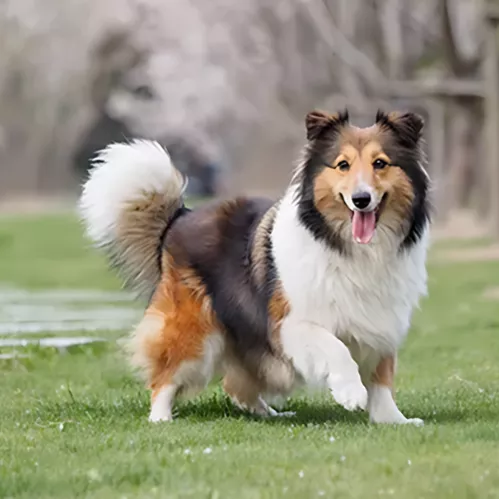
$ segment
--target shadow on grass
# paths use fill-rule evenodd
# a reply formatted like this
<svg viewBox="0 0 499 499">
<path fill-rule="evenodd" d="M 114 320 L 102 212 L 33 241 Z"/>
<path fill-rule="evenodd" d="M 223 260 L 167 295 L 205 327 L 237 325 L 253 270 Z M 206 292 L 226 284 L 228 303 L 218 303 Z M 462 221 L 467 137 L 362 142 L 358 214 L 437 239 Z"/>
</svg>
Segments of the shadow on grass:
<svg viewBox="0 0 499 499">
<path fill-rule="evenodd" d="M 299 425 L 333 423 L 337 423 L 353 425 L 368 425 L 368 417 L 367 412 L 361 411 L 349 412 L 334 402 L 326 399 L 322 401 L 303 399 L 290 400 L 283 410 L 294 412 L 294 416 L 261 418 L 242 411 L 232 405 L 231 401 L 224 397 L 214 397 L 209 400 L 192 400 L 179 405 L 176 417 L 201 421 L 211 421 L 224 418 L 243 418 L 249 421 L 257 421 L 272 425 Z M 413 404 L 409 407 L 400 406 L 401 411 L 409 417 L 417 417 L 423 419 L 426 424 L 445 425 L 443 424 L 464 423 L 497 422 L 499 415 L 499 404 L 494 401 L 487 405 L 477 402 L 464 402 L 456 400 L 454 404 L 449 404 L 447 399 L 447 404 L 443 406 L 436 404 L 430 407 L 426 404 L 418 407 Z"/>
<path fill-rule="evenodd" d="M 223 420 L 244 420 L 272 425 L 301 425 L 331 423 L 360 424 L 364 425 L 368 422 L 366 413 L 360 412 L 349 412 L 337 405 L 332 400 L 330 405 L 324 402 L 298 400 L 290 401 L 284 410 L 295 412 L 295 416 L 262 418 L 240 410 L 225 396 L 217 394 L 187 401 L 180 401 L 175 408 L 175 418 L 195 423 L 212 422 Z M 69 392 L 67 400 L 55 401 L 38 400 L 29 417 L 39 424 L 56 421 L 77 421 L 81 423 L 90 423 L 107 421 L 122 422 L 126 425 L 131 422 L 146 421 L 149 409 L 149 399 L 142 393 L 114 400 L 106 399 L 99 399 L 95 396 L 80 398 Z"/>
<path fill-rule="evenodd" d="M 294 416 L 261 418 L 240 410 L 232 404 L 218 386 L 196 398 L 187 400 L 179 400 L 175 408 L 175 418 L 195 423 L 204 422 L 215 422 L 219 420 L 239 420 L 256 421 L 270 425 L 302 425 L 332 423 L 355 425 L 366 425 L 368 421 L 367 413 L 362 411 L 349 412 L 328 398 L 318 399 L 299 397 L 289 400 L 282 410 L 294 412 Z M 150 404 L 148 394 L 141 389 L 133 378 L 127 379 L 127 394 L 122 394 L 123 378 L 121 382 L 116 384 L 101 398 L 97 395 L 76 396 L 69 390 L 64 400 L 37 400 L 32 414 L 38 421 L 67 419 L 91 422 L 109 420 L 126 424 L 147 420 Z M 492 397 L 477 399 L 462 397 L 457 392 L 452 398 L 447 395 L 444 399 L 435 393 L 420 396 L 421 403 L 413 399 L 409 405 L 401 403 L 401 410 L 409 417 L 420 417 L 428 424 L 440 424 L 489 422 L 497 422 L 499 415 L 499 400 Z"/>
<path fill-rule="evenodd" d="M 350 412 L 337 405 L 331 400 L 331 404 L 309 400 L 292 400 L 281 410 L 285 412 L 295 412 L 292 416 L 262 418 L 243 411 L 234 406 L 227 397 L 216 396 L 210 399 L 193 400 L 179 404 L 177 412 L 179 418 L 193 419 L 197 421 L 211 421 L 219 419 L 245 419 L 249 421 L 256 421 L 272 425 L 281 425 L 288 426 L 292 424 L 296 425 L 319 424 L 330 422 L 336 422 L 354 424 L 364 424 L 368 421 L 366 414 L 361 412 Z"/>
</svg>

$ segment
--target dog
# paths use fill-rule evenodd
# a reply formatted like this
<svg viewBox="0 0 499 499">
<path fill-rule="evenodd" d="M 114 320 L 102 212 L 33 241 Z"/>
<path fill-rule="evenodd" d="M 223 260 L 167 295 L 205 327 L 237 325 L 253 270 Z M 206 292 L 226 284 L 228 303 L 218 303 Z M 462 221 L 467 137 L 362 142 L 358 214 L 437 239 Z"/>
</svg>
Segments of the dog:
<svg viewBox="0 0 499 499">
<path fill-rule="evenodd" d="M 367 409 L 372 423 L 422 424 L 421 419 L 407 419 L 394 402 L 393 385 L 397 352 L 409 329 L 412 312 L 427 289 L 426 259 L 430 221 L 429 182 L 422 145 L 423 120 L 415 113 L 377 113 L 374 125 L 364 129 L 351 125 L 346 111 L 335 114 L 315 110 L 306 116 L 306 145 L 288 188 L 278 202 L 257 198 L 242 197 L 209 203 L 190 211 L 184 204 L 185 180 L 172 163 L 167 151 L 154 141 L 139 140 L 109 145 L 97 155 L 80 199 L 80 209 L 89 237 L 105 250 L 127 283 L 150 300 L 145 313 L 128 342 L 132 363 L 144 373 L 151 396 L 150 422 L 171 421 L 175 397 L 203 389 L 217 373 L 222 375 L 224 390 L 238 406 L 261 416 L 279 415 L 268 403 L 269 397 L 286 395 L 302 385 L 330 390 L 334 399 L 348 410 Z"/>
</svg>

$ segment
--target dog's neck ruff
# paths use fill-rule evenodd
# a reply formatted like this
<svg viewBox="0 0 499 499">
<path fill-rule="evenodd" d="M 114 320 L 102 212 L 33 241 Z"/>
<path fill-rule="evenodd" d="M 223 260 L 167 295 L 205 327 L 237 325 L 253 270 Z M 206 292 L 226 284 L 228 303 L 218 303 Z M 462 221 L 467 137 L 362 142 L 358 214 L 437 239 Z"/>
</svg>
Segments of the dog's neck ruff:
<svg viewBox="0 0 499 499">
<path fill-rule="evenodd" d="M 291 313 L 299 320 L 312 321 L 324 327 L 337 336 L 363 344 L 380 352 L 394 352 L 400 345 L 408 330 L 413 309 L 417 305 L 420 296 L 426 293 L 426 271 L 425 266 L 428 238 L 428 227 L 426 226 L 421 238 L 410 248 L 400 252 L 400 237 L 389 231 L 378 230 L 372 243 L 368 245 L 352 244 L 348 254 L 337 251 L 324 241 L 316 238 L 301 221 L 297 199 L 292 187 L 288 190 L 279 207 L 271 236 L 273 255 L 278 277 L 289 302 Z M 345 237 L 350 232 L 345 228 Z"/>
</svg>

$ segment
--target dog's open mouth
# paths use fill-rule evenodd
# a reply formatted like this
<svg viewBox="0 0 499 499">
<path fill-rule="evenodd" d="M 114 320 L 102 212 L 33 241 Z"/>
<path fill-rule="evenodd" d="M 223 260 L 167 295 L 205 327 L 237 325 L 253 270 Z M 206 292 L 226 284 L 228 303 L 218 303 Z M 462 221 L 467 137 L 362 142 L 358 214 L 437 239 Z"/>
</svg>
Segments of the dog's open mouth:
<svg viewBox="0 0 499 499">
<path fill-rule="evenodd" d="M 383 209 L 386 203 L 387 194 L 385 193 L 377 207 L 371 211 L 351 211 L 352 229 L 352 236 L 355 242 L 361 244 L 366 244 L 370 243 L 375 233 L 376 227 Z"/>
</svg>

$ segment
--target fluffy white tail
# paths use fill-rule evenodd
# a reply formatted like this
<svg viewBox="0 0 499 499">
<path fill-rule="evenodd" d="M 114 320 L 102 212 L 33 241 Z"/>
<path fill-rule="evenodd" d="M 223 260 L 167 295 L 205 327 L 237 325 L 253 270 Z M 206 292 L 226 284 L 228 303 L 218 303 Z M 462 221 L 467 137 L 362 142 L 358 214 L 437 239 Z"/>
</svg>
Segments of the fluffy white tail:
<svg viewBox="0 0 499 499">
<path fill-rule="evenodd" d="M 161 270 L 161 237 L 169 222 L 183 203 L 182 198 L 185 187 L 184 178 L 173 165 L 167 151 L 155 141 L 137 140 L 130 143 L 111 144 L 97 155 L 87 181 L 84 185 L 79 205 L 88 235 L 97 245 L 104 248 L 113 262 L 119 269 L 127 285 L 140 293 L 150 294 L 154 289 L 159 279 Z"/>
</svg>

